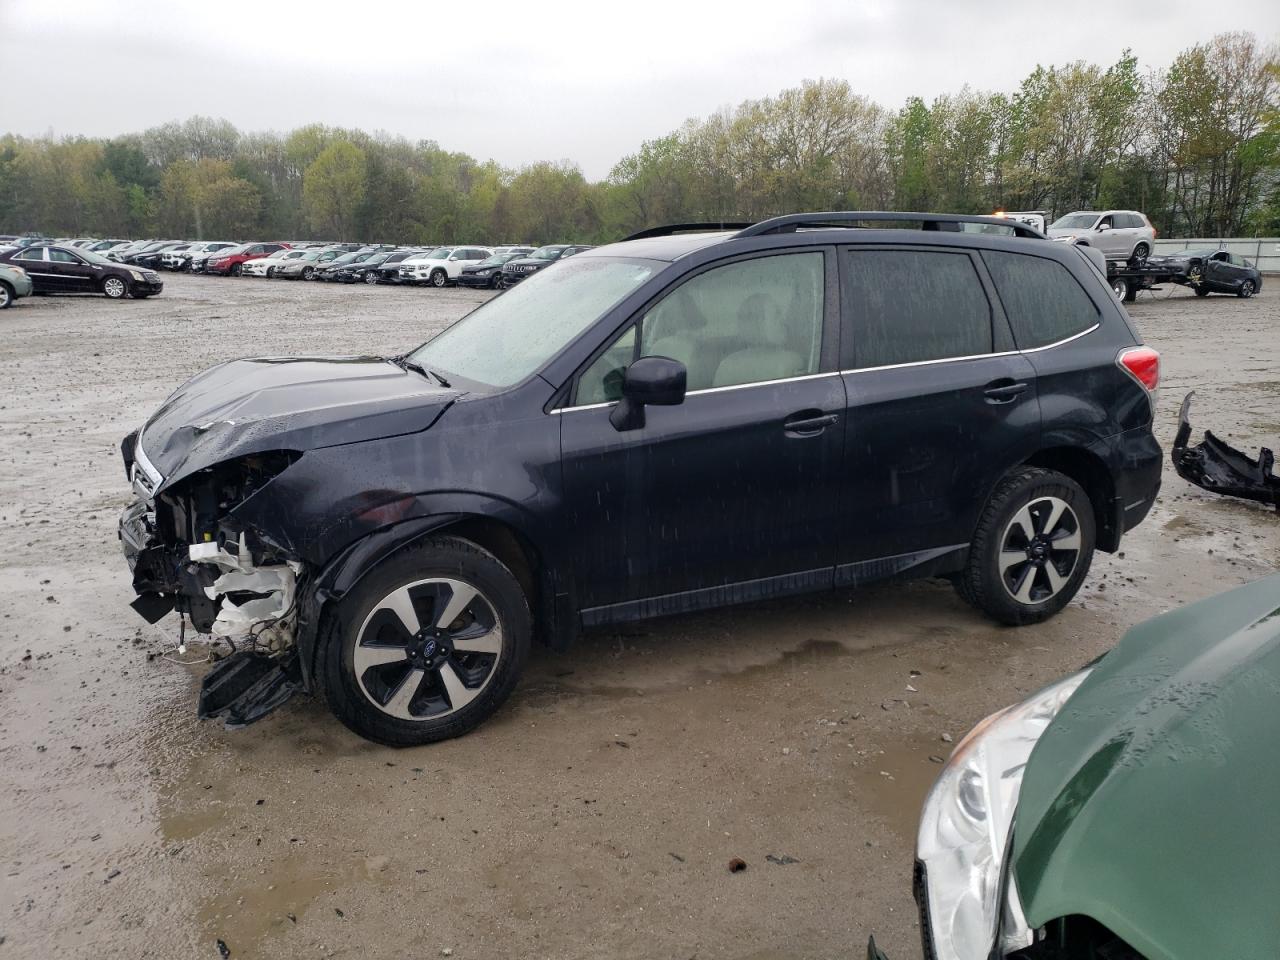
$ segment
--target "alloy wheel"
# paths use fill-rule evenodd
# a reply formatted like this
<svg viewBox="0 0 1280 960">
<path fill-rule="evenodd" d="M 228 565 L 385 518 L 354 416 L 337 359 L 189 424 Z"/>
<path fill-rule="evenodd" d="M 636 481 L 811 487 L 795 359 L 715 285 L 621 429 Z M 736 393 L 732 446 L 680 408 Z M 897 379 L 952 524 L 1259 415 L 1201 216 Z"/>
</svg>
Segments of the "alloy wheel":
<svg viewBox="0 0 1280 960">
<path fill-rule="evenodd" d="M 1059 593 L 1069 582 L 1080 559 L 1081 537 L 1079 520 L 1072 508 L 1061 497 L 1045 496 L 1034 499 L 1019 510 L 1008 523 L 1002 536 L 998 563 L 1001 581 L 1009 595 L 1019 603 L 1030 605 L 1044 603 Z"/>
<path fill-rule="evenodd" d="M 447 276 L 444 272 L 438 270 L 431 275 L 431 284 L 439 289 L 445 286 L 447 280 Z"/>
<path fill-rule="evenodd" d="M 371 271 L 365 273 L 364 278 L 364 282 L 368 284 L 378 284 L 378 277 L 376 273 Z"/>
<path fill-rule="evenodd" d="M 0 283 L 0 309 L 6 308 L 10 305 L 11 299 L 11 295 L 8 287 L 6 284 Z"/>
<path fill-rule="evenodd" d="M 1245 280 L 1242 284 L 1240 290 L 1240 296 L 1243 298 L 1249 298 L 1253 296 L 1255 290 L 1255 286 L 1253 280 Z"/>
<path fill-rule="evenodd" d="M 116 277 L 108 277 L 103 284 L 103 291 L 107 297 L 115 299 L 122 298 L 126 292 L 126 287 L 124 281 Z"/>
<path fill-rule="evenodd" d="M 503 648 L 502 630 L 491 602 L 473 585 L 451 578 L 432 578 L 408 583 L 387 594 L 371 611 L 359 629 L 353 653 L 353 672 L 363 694 L 379 711 L 403 721 L 435 720 L 461 710 L 481 693 L 492 678 Z"/>
</svg>

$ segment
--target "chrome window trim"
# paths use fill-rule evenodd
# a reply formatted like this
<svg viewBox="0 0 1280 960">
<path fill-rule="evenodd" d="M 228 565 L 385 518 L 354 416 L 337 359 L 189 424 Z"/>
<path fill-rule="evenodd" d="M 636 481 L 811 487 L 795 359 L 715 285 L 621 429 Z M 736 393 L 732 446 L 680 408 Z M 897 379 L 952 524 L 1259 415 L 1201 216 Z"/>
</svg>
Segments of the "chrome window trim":
<svg viewBox="0 0 1280 960">
<path fill-rule="evenodd" d="M 793 382 L 804 381 L 840 375 L 841 371 L 830 371 L 828 372 L 805 375 L 717 387 L 703 388 L 686 392 L 686 397 L 730 391 Z M 597 403 L 557 408 L 551 411 L 552 415 L 561 413 L 610 407 L 615 405 L 619 401 L 608 401 Z"/>
<path fill-rule="evenodd" d="M 686 397 L 741 389 L 836 376 L 840 376 L 887 370 L 927 366 L 992 358 L 1030 354 L 1050 350 L 1084 337 L 1100 328 L 1102 322 L 1097 322 L 1090 327 L 1076 334 L 1050 344 L 1024 350 L 1003 351 L 957 357 L 951 357 L 862 368 L 856 368 L 764 381 L 687 391 Z M 598 403 L 561 407 L 549 411 L 552 415 L 583 410 L 601 409 L 615 405 L 618 401 L 607 401 Z"/>
</svg>

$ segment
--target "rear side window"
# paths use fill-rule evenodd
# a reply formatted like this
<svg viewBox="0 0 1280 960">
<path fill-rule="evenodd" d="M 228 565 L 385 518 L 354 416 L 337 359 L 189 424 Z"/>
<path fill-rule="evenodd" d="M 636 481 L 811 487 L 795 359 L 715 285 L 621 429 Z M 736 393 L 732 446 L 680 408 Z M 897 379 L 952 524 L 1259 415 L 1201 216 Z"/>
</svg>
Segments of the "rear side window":
<svg viewBox="0 0 1280 960">
<path fill-rule="evenodd" d="M 846 250 L 842 310 L 852 332 L 856 365 L 861 368 L 980 355 L 992 352 L 992 330 L 990 305 L 974 265 L 967 253 L 909 250 Z"/>
<path fill-rule="evenodd" d="M 1056 261 L 1036 256 L 989 251 L 981 253 L 993 279 L 1019 349 L 1032 349 L 1058 342 L 1083 332 L 1099 322 L 1099 310 L 1067 268 Z"/>
</svg>

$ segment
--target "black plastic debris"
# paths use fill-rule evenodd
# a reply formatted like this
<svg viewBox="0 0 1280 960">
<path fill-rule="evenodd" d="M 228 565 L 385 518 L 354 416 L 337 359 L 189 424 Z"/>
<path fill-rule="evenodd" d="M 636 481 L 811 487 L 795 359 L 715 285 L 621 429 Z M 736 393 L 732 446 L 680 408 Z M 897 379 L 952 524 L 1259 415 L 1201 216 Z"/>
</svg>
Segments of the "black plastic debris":
<svg viewBox="0 0 1280 960">
<path fill-rule="evenodd" d="M 887 956 L 879 949 L 874 940 L 874 936 L 870 936 L 867 948 L 867 956 L 868 960 L 888 960 Z"/>
<path fill-rule="evenodd" d="M 296 651 L 280 658 L 247 651 L 240 651 L 219 662 L 205 677 L 201 685 L 197 714 L 200 719 L 223 717 L 227 728 L 242 727 L 261 719 L 287 701 L 301 686 Z"/>
<path fill-rule="evenodd" d="M 765 858 L 766 861 L 778 865 L 788 865 L 798 863 L 801 861 L 789 855 L 782 855 L 768 854 Z"/>
<path fill-rule="evenodd" d="M 1193 390 L 1183 400 L 1179 414 L 1179 425 L 1171 455 L 1176 472 L 1187 481 L 1211 492 L 1262 502 L 1280 508 L 1280 478 L 1273 474 L 1275 458 L 1271 449 L 1262 447 L 1256 460 L 1218 439 L 1211 431 L 1205 431 L 1203 441 L 1195 446 L 1187 445 L 1192 430 L 1188 416 Z"/>
<path fill-rule="evenodd" d="M 140 595 L 129 605 L 149 623 L 154 624 L 174 609 L 174 599 L 172 595 L 162 595 L 151 591 Z"/>
<path fill-rule="evenodd" d="M 222 960 L 226 960 L 231 956 L 231 952 L 226 943 L 221 939 L 216 939 L 216 946 Z"/>
</svg>

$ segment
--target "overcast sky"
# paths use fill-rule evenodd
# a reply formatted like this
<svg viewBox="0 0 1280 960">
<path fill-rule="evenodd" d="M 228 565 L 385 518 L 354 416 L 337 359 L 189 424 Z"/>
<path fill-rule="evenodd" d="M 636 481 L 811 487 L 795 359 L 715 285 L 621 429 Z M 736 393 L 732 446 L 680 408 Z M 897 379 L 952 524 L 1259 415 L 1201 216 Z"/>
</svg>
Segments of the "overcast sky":
<svg viewBox="0 0 1280 960">
<path fill-rule="evenodd" d="M 894 109 L 912 94 L 927 98 L 968 85 L 980 89 L 1011 91 L 1034 66 L 1082 59 L 1107 64 L 1130 45 L 1145 68 L 1166 65 L 1179 50 L 1223 30 L 1251 30 L 1267 43 L 1280 38 L 1280 1 L 1258 0 L 1137 3 L 1088 0 L 872 0 L 865 2 L 658 0 L 617 5 L 606 0 L 353 2 L 278 0 L 177 2 L 78 0 L 0 0 L 0 132 L 114 135 L 197 114 L 226 118 L 243 130 L 286 130 L 311 122 L 386 131 L 516 166 L 543 159 L 577 161 L 590 179 L 603 178 L 617 159 L 684 121 L 821 76 L 847 79 L 856 90 Z"/>
</svg>

